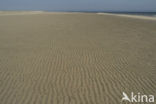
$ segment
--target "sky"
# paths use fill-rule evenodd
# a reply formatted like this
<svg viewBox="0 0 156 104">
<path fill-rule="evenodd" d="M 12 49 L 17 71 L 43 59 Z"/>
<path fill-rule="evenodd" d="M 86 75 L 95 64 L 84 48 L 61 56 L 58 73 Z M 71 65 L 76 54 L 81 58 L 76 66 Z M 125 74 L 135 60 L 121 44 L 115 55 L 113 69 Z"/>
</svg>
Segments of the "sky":
<svg viewBox="0 0 156 104">
<path fill-rule="evenodd" d="M 0 10 L 36 10 L 41 11 L 39 10 L 47 11 L 45 10 L 52 11 L 132 11 L 149 12 L 156 12 L 156 0 L 0 0 Z"/>
</svg>

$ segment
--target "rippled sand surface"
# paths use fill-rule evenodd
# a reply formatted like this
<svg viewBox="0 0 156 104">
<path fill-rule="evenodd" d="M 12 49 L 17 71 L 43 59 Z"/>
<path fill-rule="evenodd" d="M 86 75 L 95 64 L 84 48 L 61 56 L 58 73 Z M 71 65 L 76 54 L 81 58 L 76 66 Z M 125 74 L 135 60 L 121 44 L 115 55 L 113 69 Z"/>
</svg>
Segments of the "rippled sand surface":
<svg viewBox="0 0 156 104">
<path fill-rule="evenodd" d="M 121 104 L 122 92 L 129 94 L 132 92 L 150 95 L 151 94 L 156 96 L 156 21 L 140 19 L 119 17 L 120 16 L 106 15 L 99 15 L 92 13 L 48 13 L 44 13 L 24 15 L 6 15 L 0 16 L 0 104 Z M 122 102 L 122 104 L 126 104 L 128 102 Z"/>
</svg>

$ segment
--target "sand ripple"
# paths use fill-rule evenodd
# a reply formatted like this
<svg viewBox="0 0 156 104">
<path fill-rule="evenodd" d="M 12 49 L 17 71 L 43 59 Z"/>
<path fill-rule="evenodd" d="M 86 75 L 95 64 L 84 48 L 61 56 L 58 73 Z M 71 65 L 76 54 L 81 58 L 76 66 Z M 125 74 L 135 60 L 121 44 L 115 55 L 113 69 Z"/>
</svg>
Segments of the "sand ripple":
<svg viewBox="0 0 156 104">
<path fill-rule="evenodd" d="M 94 14 L 50 14 L 44 14 L 40 15 L 16 16 L 4 16 L 0 17 L 0 92 L 0 104 L 121 104 L 122 92 L 130 93 L 131 92 L 156 95 L 156 76 L 155 78 L 156 70 L 156 56 L 155 54 L 156 50 L 155 46 L 156 38 L 155 22 L 122 18 L 111 16 L 102 16 Z"/>
</svg>

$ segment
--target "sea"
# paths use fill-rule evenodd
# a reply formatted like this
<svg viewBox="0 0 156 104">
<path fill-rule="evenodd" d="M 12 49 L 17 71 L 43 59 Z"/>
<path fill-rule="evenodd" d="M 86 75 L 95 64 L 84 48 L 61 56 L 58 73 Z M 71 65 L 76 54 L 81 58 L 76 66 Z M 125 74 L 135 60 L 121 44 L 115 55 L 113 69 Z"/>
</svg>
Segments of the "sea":
<svg viewBox="0 0 156 104">
<path fill-rule="evenodd" d="M 155 17 L 156 17 L 156 12 L 123 12 L 115 11 L 117 12 L 111 11 L 66 11 L 69 12 L 79 12 L 92 13 L 107 13 L 120 14 L 134 15 L 146 16 Z"/>
<path fill-rule="evenodd" d="M 107 13 L 120 14 L 134 15 L 146 16 L 155 17 L 156 17 L 156 12 L 105 12 Z"/>
</svg>

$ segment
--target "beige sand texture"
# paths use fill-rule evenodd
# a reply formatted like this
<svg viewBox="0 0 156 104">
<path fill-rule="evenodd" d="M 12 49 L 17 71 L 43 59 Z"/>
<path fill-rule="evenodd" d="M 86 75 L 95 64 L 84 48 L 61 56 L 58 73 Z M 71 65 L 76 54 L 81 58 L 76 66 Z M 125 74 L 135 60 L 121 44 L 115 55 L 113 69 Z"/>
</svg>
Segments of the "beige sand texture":
<svg viewBox="0 0 156 104">
<path fill-rule="evenodd" d="M 6 15 L 0 16 L 0 104 L 132 104 L 134 103 L 121 102 L 122 92 L 128 93 L 129 97 L 131 92 L 156 96 L 156 21 L 152 20 L 148 20 L 122 17 L 109 15 L 99 15 L 92 13 L 45 13 L 47 12 L 39 14 L 19 15 Z"/>
</svg>

